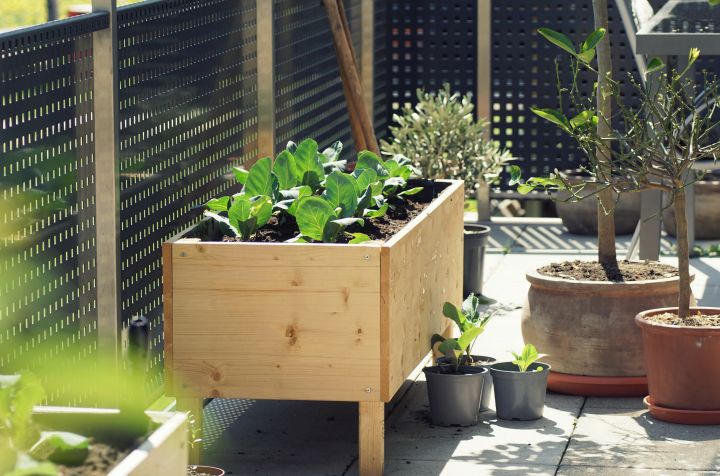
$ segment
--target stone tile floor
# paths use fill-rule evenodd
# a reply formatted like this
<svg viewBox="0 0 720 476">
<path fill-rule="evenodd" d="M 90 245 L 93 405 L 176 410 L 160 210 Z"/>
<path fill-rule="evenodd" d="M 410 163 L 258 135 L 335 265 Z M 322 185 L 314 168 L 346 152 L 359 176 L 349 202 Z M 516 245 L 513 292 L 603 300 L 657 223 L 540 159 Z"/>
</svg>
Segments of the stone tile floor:
<svg viewBox="0 0 720 476">
<path fill-rule="evenodd" d="M 497 420 L 493 411 L 484 412 L 480 425 L 467 428 L 434 428 L 429 421 L 425 381 L 420 373 L 413 378 L 405 392 L 387 406 L 386 435 L 386 475 L 441 475 L 671 475 L 720 474 L 720 427 L 686 426 L 661 423 L 649 417 L 640 398 L 615 399 L 575 397 L 548 393 L 544 418 L 535 422 L 510 422 Z M 213 400 L 205 409 L 204 462 L 224 467 L 230 475 L 357 475 L 357 404 L 344 403 L 231 400 Z M 513 307 L 522 306 L 527 289 L 523 271 L 546 262 L 575 258 L 591 259 L 594 248 L 593 239 L 566 234 L 555 220 L 499 222 L 494 227 L 485 268 L 485 294 Z M 519 323 L 519 308 L 495 318 L 476 344 L 476 352 L 492 355 L 502 360 L 509 357 L 509 352 L 522 346 Z M 691 261 L 696 274 L 693 290 L 701 305 L 720 306 L 720 258 L 699 258 Z M 631 237 L 618 239 L 618 250 L 623 253 Z M 671 252 L 672 242 L 663 238 L 664 255 Z M 672 256 L 663 256 L 662 261 L 673 262 Z"/>
</svg>

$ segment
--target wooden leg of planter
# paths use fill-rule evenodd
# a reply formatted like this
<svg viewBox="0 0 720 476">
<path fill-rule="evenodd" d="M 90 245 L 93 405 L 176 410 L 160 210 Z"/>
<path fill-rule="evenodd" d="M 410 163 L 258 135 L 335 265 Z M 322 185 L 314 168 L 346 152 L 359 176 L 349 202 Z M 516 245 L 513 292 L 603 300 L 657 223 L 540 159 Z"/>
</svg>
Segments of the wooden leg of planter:
<svg viewBox="0 0 720 476">
<path fill-rule="evenodd" d="M 360 476 L 382 476 L 384 469 L 384 423 L 385 415 L 384 402 L 359 402 L 359 472 Z"/>
<path fill-rule="evenodd" d="M 192 417 L 195 421 L 194 425 L 196 430 L 195 438 L 202 438 L 203 411 L 204 403 L 204 399 L 198 398 L 178 397 L 176 400 L 176 407 L 178 411 L 186 412 L 190 412 Z M 189 464 L 200 464 L 202 443 L 200 442 L 189 448 Z"/>
</svg>

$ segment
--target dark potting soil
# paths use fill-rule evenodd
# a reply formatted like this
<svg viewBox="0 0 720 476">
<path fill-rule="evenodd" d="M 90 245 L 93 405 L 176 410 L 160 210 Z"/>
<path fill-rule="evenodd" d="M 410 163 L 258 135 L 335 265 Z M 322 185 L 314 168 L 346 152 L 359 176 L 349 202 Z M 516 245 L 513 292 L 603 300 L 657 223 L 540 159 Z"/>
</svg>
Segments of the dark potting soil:
<svg viewBox="0 0 720 476">
<path fill-rule="evenodd" d="M 592 281 L 629 282 L 645 280 L 653 280 L 678 276 L 677 268 L 673 266 L 651 261 L 640 262 L 620 261 L 617 266 L 605 266 L 595 262 L 575 260 L 551 264 L 538 269 L 539 274 L 547 276 L 576 280 Z"/>
<path fill-rule="evenodd" d="M 373 240 L 387 240 L 399 231 L 408 223 L 425 209 L 430 204 L 417 201 L 407 200 L 398 200 L 391 202 L 391 206 L 384 217 L 372 219 L 366 219 L 363 227 L 358 224 L 348 227 L 346 231 L 350 233 L 362 232 L 366 234 Z M 284 242 L 294 237 L 299 233 L 297 225 L 293 217 L 287 216 L 281 224 L 274 215 L 268 224 L 257 232 L 249 241 L 270 243 Z M 228 242 L 242 241 L 239 237 L 223 236 L 221 241 Z M 347 243 L 352 237 L 344 235 L 338 239 L 338 243 Z"/>
<path fill-rule="evenodd" d="M 645 317 L 647 321 L 659 324 L 672 325 L 686 327 L 720 327 L 720 315 L 703 315 L 699 313 L 690 315 L 686 318 L 680 318 L 676 313 L 665 313 L 661 314 Z"/>
<path fill-rule="evenodd" d="M 74 467 L 58 465 L 58 476 L 104 476 L 116 465 L 131 452 L 133 448 L 121 450 L 103 443 L 93 442 L 89 448 L 89 453 L 83 465 Z"/>
</svg>

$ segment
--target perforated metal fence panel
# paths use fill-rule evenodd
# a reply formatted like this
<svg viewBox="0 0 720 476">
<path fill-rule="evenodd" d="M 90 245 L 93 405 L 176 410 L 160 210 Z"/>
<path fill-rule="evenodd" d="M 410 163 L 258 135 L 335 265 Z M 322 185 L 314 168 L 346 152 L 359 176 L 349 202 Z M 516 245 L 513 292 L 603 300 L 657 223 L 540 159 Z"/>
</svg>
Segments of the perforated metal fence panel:
<svg viewBox="0 0 720 476">
<path fill-rule="evenodd" d="M 69 363 L 93 355 L 97 347 L 95 223 L 93 116 L 92 32 L 108 26 L 108 15 L 98 14 L 0 36 L 0 219 L 0 373 L 6 373 L 61 357 Z M 49 398 L 56 402 L 64 402 L 60 389 L 49 388 Z"/>
<path fill-rule="evenodd" d="M 389 68 L 388 54 L 389 50 L 387 42 L 387 0 L 374 0 L 374 29 L 373 86 L 374 93 L 373 98 L 374 103 L 373 107 L 374 125 L 378 139 L 383 138 L 387 132 L 389 104 L 388 90 L 389 75 L 388 66 Z"/>
<path fill-rule="evenodd" d="M 519 158 L 526 174 L 545 174 L 557 168 L 561 170 L 579 166 L 584 159 L 574 142 L 552 124 L 536 116 L 529 110 L 530 106 L 557 108 L 555 58 L 561 59 L 561 72 L 566 70 L 566 55 L 537 34 L 537 28 L 545 26 L 562 32 L 578 43 L 594 30 L 592 1 L 556 1 L 539 2 L 531 0 L 493 0 L 492 8 L 492 136 Z M 623 81 L 628 72 L 636 71 L 634 58 L 623 29 L 622 21 L 613 2 L 609 4 L 610 37 L 612 42 L 614 78 Z M 591 88 L 594 80 L 591 75 L 582 75 L 581 87 Z M 632 103 L 632 96 L 627 101 Z"/>
<path fill-rule="evenodd" d="M 319 0 L 274 0 L 275 73 L 276 77 L 276 148 L 281 151 L 289 141 L 299 141 L 306 138 L 314 138 L 323 149 L 337 139 L 344 143 L 343 157 L 348 158 L 355 154 L 344 94 L 327 15 Z M 345 6 L 356 52 L 360 55 L 360 0 L 346 0 Z"/>
<path fill-rule="evenodd" d="M 122 276 L 122 317 L 124 326 L 135 315 L 143 314 L 151 321 L 153 350 L 153 378 L 159 384 L 162 368 L 162 287 L 161 246 L 164 241 L 199 218 L 202 212 L 197 206 L 214 197 L 237 191 L 230 169 L 257 155 L 256 13 L 254 0 L 172 0 L 134 5 L 120 9 L 118 15 L 119 43 L 121 172 Z"/>
<path fill-rule="evenodd" d="M 416 90 L 422 88 L 431 91 L 440 90 L 444 82 L 448 82 L 454 91 L 474 94 L 476 87 L 476 67 L 477 43 L 476 39 L 477 9 L 477 0 L 392 0 L 387 2 L 386 20 L 389 62 L 389 97 L 388 122 L 406 104 L 413 104 L 417 101 Z"/>
</svg>

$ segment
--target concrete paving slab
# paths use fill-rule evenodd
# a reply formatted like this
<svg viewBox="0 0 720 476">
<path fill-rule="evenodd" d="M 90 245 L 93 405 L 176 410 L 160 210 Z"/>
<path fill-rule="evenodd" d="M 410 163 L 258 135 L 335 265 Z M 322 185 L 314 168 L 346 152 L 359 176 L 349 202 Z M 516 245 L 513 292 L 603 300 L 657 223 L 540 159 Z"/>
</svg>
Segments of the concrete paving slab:
<svg viewBox="0 0 720 476">
<path fill-rule="evenodd" d="M 561 465 L 556 476 L 583 476 L 587 475 L 600 476 L 702 476 L 717 475 L 717 472 L 711 471 L 704 471 L 668 470 L 628 468 L 612 467 L 573 466 L 568 465 Z"/>
<path fill-rule="evenodd" d="M 613 467 L 643 469 L 689 471 L 720 471 L 720 427 L 675 425 L 654 420 L 645 409 L 611 407 L 610 402 L 596 401 L 596 405 L 584 408 L 563 460 L 563 464 L 572 466 Z M 620 403 L 629 404 L 627 399 Z"/>
</svg>

